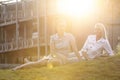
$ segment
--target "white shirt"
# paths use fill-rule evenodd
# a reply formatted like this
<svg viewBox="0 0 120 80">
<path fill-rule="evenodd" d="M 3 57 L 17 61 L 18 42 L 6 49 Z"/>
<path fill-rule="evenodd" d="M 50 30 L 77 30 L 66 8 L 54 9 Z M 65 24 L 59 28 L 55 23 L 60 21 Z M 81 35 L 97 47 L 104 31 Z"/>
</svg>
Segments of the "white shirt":
<svg viewBox="0 0 120 80">
<path fill-rule="evenodd" d="M 107 50 L 106 51 L 110 56 L 113 55 L 114 55 L 108 40 L 103 38 L 102 38 L 97 41 L 96 40 L 96 35 L 92 35 L 88 36 L 88 37 L 83 47 L 80 52 L 81 54 L 81 51 L 86 51 L 88 55 L 89 58 L 94 58 L 101 55 L 103 51 L 103 50 Z"/>
<path fill-rule="evenodd" d="M 50 40 L 50 44 L 54 44 L 54 49 L 51 50 L 54 51 L 56 53 L 63 54 L 61 55 L 68 56 L 68 54 L 72 52 L 71 45 L 71 41 L 75 41 L 75 39 L 73 35 L 69 33 L 64 33 L 64 35 L 61 39 L 58 35 L 59 34 L 52 35 Z"/>
</svg>

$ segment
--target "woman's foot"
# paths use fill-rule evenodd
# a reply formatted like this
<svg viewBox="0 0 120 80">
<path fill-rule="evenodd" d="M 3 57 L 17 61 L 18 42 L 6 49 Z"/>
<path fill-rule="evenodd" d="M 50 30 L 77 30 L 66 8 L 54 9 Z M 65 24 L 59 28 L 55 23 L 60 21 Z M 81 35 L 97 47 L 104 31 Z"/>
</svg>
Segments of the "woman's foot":
<svg viewBox="0 0 120 80">
<path fill-rule="evenodd" d="M 24 58 L 24 62 L 26 63 L 31 62 L 26 58 Z"/>
<path fill-rule="evenodd" d="M 18 69 L 16 67 L 11 69 L 12 71 L 16 71 Z"/>
</svg>

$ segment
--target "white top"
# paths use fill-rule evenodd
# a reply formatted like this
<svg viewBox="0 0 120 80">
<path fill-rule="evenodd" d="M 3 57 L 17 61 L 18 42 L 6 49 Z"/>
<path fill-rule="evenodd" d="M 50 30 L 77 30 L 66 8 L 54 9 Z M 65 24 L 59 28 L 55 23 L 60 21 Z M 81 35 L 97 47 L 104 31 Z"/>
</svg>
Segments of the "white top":
<svg viewBox="0 0 120 80">
<path fill-rule="evenodd" d="M 69 53 L 73 52 L 72 51 L 72 49 L 71 42 L 74 41 L 75 41 L 75 39 L 73 35 L 69 33 L 64 33 L 64 36 L 60 38 L 58 35 L 59 34 L 56 34 L 52 35 L 50 40 L 50 44 L 54 44 L 54 48 L 52 48 L 52 51 L 56 53 L 61 54 L 67 57 L 68 57 Z"/>
<path fill-rule="evenodd" d="M 86 51 L 89 57 L 90 58 L 94 58 L 101 55 L 103 51 L 103 50 L 107 50 L 106 51 L 110 56 L 114 55 L 108 40 L 103 38 L 102 38 L 97 41 L 96 40 L 96 35 L 92 35 L 88 36 L 88 37 L 81 51 L 80 50 L 80 54 L 82 50 L 83 51 Z"/>
</svg>

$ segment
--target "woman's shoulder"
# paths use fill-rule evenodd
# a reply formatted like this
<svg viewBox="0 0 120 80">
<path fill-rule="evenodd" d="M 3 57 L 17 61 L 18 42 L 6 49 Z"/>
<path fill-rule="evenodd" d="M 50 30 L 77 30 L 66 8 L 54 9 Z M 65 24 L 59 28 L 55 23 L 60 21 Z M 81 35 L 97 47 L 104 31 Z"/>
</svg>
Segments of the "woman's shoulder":
<svg viewBox="0 0 120 80">
<path fill-rule="evenodd" d="M 56 39 L 58 37 L 57 34 L 54 34 L 49 37 L 52 39 Z"/>
<path fill-rule="evenodd" d="M 96 38 L 96 35 L 88 35 L 88 39 L 95 38 Z"/>
</svg>

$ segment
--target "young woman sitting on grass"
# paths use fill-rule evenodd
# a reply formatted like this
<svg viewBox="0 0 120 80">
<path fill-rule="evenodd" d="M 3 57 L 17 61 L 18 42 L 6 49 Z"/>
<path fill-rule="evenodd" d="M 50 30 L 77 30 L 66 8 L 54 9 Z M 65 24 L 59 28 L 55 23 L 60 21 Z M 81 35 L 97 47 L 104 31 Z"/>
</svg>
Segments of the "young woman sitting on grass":
<svg viewBox="0 0 120 80">
<path fill-rule="evenodd" d="M 74 36 L 70 33 L 65 32 L 66 25 L 66 21 L 63 19 L 57 19 L 57 22 L 56 27 L 57 33 L 51 36 L 50 41 L 50 55 L 46 56 L 39 60 L 35 62 L 29 62 L 16 67 L 11 70 L 16 70 L 24 67 L 33 65 L 38 64 L 43 64 L 43 63 L 47 65 L 48 62 L 56 63 L 61 64 L 65 64 L 71 62 L 76 62 L 80 60 L 81 58 L 78 52 L 77 47 L 76 45 Z"/>
<path fill-rule="evenodd" d="M 106 32 L 105 26 L 101 23 L 97 23 L 96 25 L 95 23 L 94 34 L 95 35 L 89 35 L 82 49 L 79 51 L 80 55 L 82 55 L 84 59 L 88 59 L 86 60 L 93 59 L 99 57 L 103 55 L 103 50 L 105 50 L 109 56 L 113 56 L 114 55 L 110 45 L 107 37 Z"/>
</svg>

